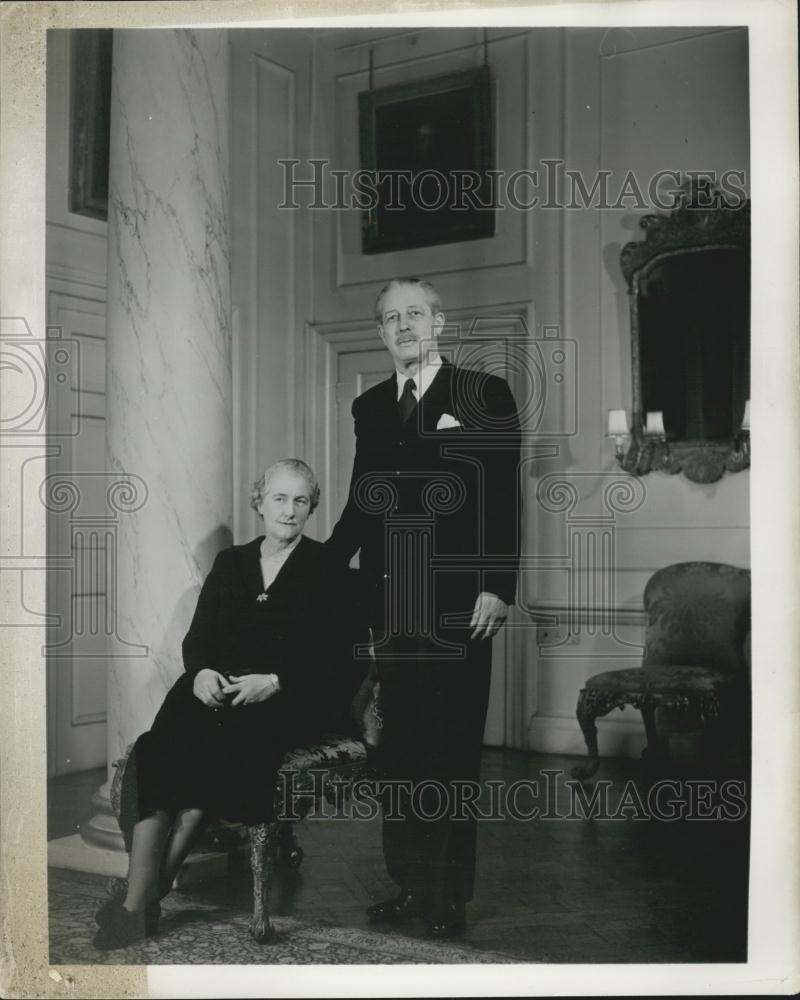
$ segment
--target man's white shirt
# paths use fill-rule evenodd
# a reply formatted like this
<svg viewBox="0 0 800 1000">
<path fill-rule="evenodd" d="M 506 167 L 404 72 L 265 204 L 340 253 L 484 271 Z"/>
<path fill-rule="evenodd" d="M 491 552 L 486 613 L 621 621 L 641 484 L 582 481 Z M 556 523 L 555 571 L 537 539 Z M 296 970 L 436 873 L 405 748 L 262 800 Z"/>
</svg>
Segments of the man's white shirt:
<svg viewBox="0 0 800 1000">
<path fill-rule="evenodd" d="M 414 395 L 418 402 L 430 386 L 437 374 L 442 364 L 441 356 L 429 357 L 425 366 L 417 371 L 415 376 L 408 376 L 396 370 L 397 386 L 397 399 L 400 400 L 407 381 L 413 380 L 415 384 Z"/>
</svg>

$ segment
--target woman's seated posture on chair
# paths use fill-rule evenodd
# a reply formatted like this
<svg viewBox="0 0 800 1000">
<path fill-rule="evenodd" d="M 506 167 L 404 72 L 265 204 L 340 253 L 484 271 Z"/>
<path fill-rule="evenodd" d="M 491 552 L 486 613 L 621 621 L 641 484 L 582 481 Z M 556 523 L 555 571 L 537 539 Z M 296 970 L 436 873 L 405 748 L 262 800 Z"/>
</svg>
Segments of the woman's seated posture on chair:
<svg viewBox="0 0 800 1000">
<path fill-rule="evenodd" d="M 272 820 L 277 772 L 286 749 L 317 737 L 323 731 L 348 725 L 350 703 L 364 673 L 351 655 L 357 635 L 351 577 L 328 567 L 322 545 L 303 536 L 304 523 L 320 501 L 316 476 L 305 463 L 290 458 L 272 465 L 255 485 L 250 503 L 263 519 L 265 534 L 246 544 L 221 550 L 201 590 L 192 623 L 182 645 L 185 671 L 168 693 L 151 726 L 135 743 L 137 804 L 135 820 L 123 828 L 130 853 L 127 894 L 121 899 L 110 900 L 97 911 L 95 944 L 100 950 L 121 947 L 156 933 L 161 910 L 159 900 L 167 894 L 200 829 L 211 819 L 252 824 Z"/>
</svg>

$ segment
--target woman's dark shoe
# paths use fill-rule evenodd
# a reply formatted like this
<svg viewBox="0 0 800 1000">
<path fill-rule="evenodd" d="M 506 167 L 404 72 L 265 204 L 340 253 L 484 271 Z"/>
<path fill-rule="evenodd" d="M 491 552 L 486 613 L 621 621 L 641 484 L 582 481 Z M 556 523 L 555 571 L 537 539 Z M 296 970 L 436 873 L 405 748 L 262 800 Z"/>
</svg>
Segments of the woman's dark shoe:
<svg viewBox="0 0 800 1000">
<path fill-rule="evenodd" d="M 460 935 L 464 932 L 466 925 L 464 904 L 451 903 L 430 913 L 426 926 L 426 937 L 433 939 L 449 939 Z"/>
<path fill-rule="evenodd" d="M 374 904 L 367 909 L 366 913 L 369 921 L 374 922 L 396 923 L 412 919 L 425 913 L 427 908 L 422 900 L 418 896 L 408 892 L 401 892 L 397 897 Z"/>
<path fill-rule="evenodd" d="M 125 908 L 122 905 L 123 899 L 114 897 L 102 904 L 95 914 L 95 921 L 101 927 L 111 919 L 113 919 L 114 911 Z M 160 902 L 156 900 L 148 904 L 144 912 L 144 918 L 147 936 L 157 933 L 161 912 Z"/>
<path fill-rule="evenodd" d="M 102 905 L 94 916 L 99 928 L 93 940 L 94 946 L 99 950 L 110 950 L 124 947 L 142 940 L 157 933 L 161 910 L 158 901 L 151 902 L 144 911 L 127 911 L 118 900 L 113 899 Z"/>
<path fill-rule="evenodd" d="M 113 911 L 121 907 L 122 900 L 117 897 L 113 897 L 103 903 L 96 912 L 94 918 L 99 927 L 107 923 Z"/>
</svg>

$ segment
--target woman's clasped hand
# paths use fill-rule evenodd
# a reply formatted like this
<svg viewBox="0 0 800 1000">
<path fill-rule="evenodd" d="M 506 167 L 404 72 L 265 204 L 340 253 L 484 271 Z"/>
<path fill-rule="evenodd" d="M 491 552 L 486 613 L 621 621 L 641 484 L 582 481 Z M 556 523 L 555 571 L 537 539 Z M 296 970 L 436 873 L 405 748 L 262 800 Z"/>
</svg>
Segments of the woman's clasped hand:
<svg viewBox="0 0 800 1000">
<path fill-rule="evenodd" d="M 193 680 L 193 693 L 203 704 L 210 708 L 222 706 L 226 700 L 224 689 L 228 682 L 227 676 L 209 668 L 199 670 Z"/>
<path fill-rule="evenodd" d="M 210 668 L 206 668 L 199 671 L 194 679 L 193 690 L 196 697 L 206 706 L 212 708 L 255 704 L 266 701 L 280 690 L 278 679 L 274 674 L 246 674 L 230 678 Z"/>
</svg>

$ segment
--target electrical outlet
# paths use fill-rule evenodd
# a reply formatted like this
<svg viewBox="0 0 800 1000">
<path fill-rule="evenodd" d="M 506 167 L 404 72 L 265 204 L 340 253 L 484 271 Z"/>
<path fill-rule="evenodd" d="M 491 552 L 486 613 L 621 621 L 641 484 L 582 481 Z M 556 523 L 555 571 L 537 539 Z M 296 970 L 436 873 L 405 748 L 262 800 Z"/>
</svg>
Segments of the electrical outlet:
<svg viewBox="0 0 800 1000">
<path fill-rule="evenodd" d="M 568 636 L 566 626 L 558 625 L 541 625 L 537 627 L 537 645 L 544 646 L 560 645 L 567 642 Z"/>
</svg>

